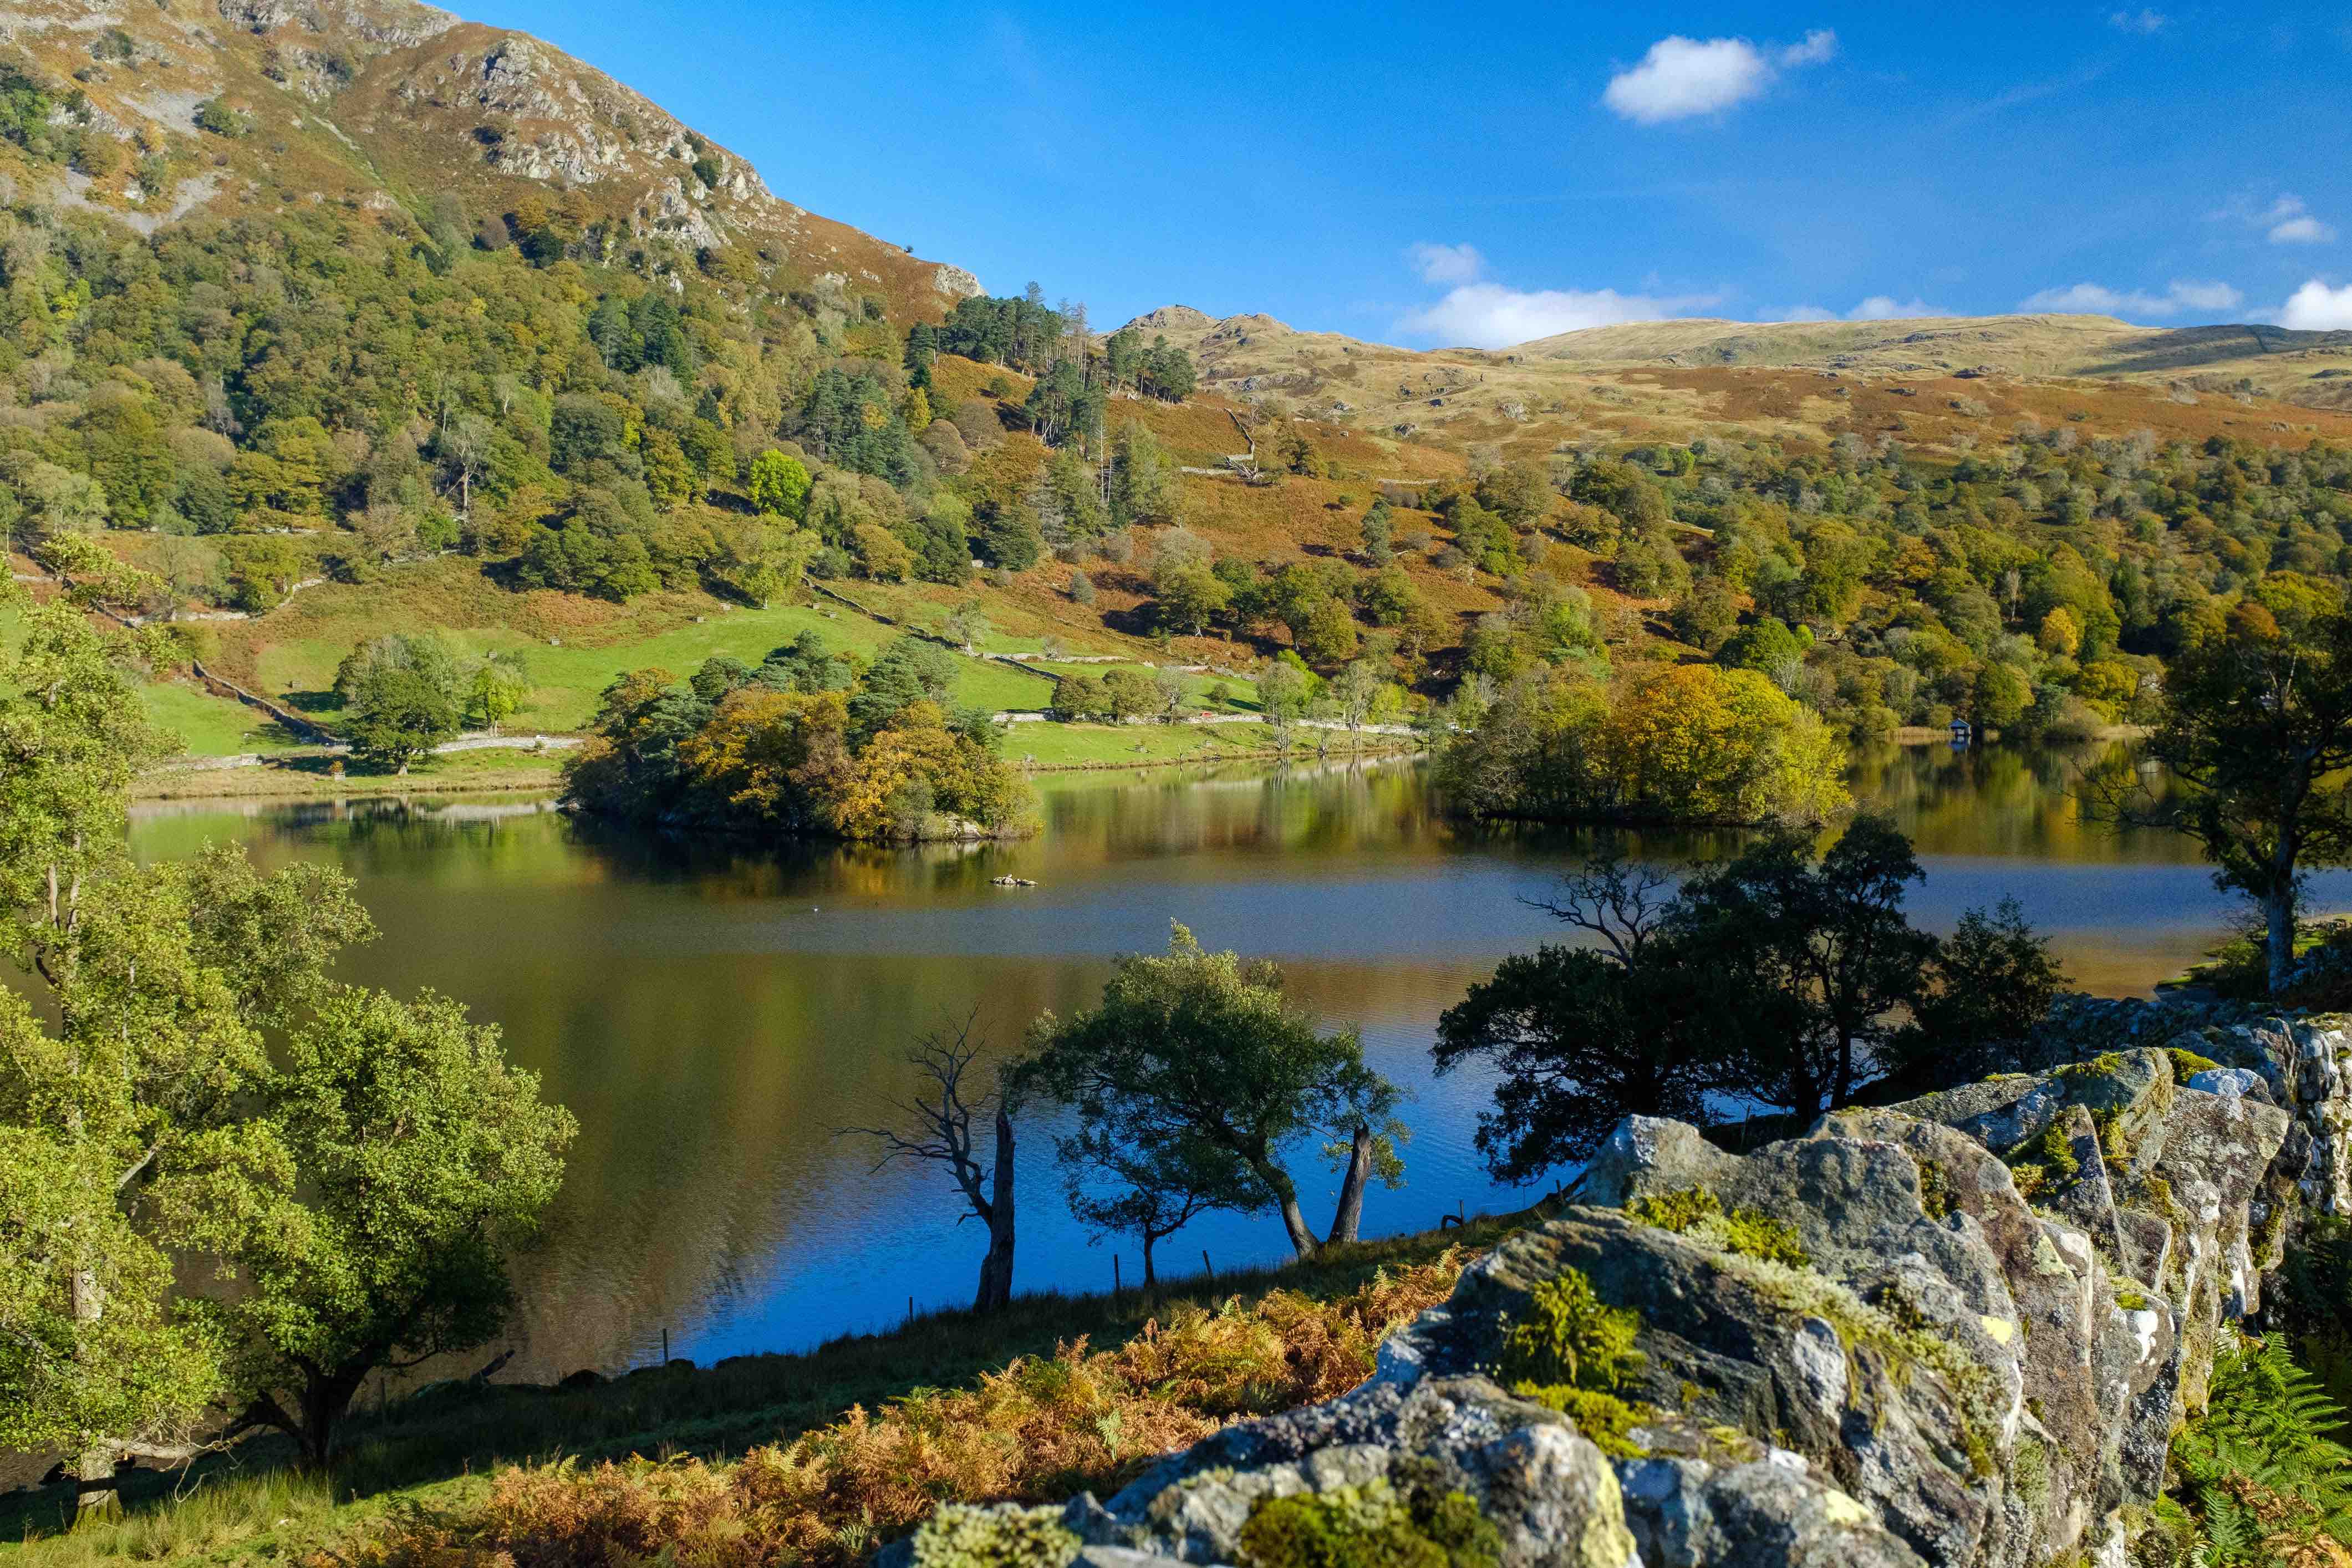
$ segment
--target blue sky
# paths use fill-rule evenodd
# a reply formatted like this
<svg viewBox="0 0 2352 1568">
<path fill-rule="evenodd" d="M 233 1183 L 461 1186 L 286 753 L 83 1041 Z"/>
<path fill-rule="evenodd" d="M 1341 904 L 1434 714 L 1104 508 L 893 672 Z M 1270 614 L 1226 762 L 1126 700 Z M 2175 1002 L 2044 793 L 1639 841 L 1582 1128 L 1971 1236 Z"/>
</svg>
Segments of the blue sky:
<svg viewBox="0 0 2352 1568">
<path fill-rule="evenodd" d="M 2251 320 L 2352 329 L 2352 12 L 2340 5 L 1735 6 L 1014 5 L 957 11 L 924 5 L 623 6 L 483 0 L 467 15 L 537 34 L 608 71 L 754 162 L 779 195 L 975 272 L 994 293 L 1041 281 L 1049 298 L 1084 300 L 1099 325 L 1171 302 L 1407 344 L 1503 343 L 1606 321 L 1696 314 L 1748 319 L 2090 309 L 2164 326 Z"/>
</svg>

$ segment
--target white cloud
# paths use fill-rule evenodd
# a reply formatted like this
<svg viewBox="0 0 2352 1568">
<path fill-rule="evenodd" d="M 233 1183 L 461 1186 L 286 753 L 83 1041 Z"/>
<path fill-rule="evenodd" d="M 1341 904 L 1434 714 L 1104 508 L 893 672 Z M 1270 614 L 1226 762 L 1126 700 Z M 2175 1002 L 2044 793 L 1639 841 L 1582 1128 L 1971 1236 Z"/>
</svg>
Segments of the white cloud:
<svg viewBox="0 0 2352 1568">
<path fill-rule="evenodd" d="M 1727 37 L 1698 40 L 1674 34 L 1652 45 L 1640 64 L 1615 73 L 1604 92 L 1602 102 L 1620 116 L 1641 124 L 1656 124 L 1728 110 L 1762 93 L 1780 68 L 1822 64 L 1834 57 L 1837 44 L 1833 31 L 1815 28 L 1800 43 L 1767 53 L 1745 38 Z"/>
<path fill-rule="evenodd" d="M 1410 247 L 1406 254 L 1414 269 L 1424 281 L 1435 284 L 1455 284 L 1471 282 L 1482 275 L 1485 269 L 1485 258 L 1475 247 L 1468 244 L 1446 245 L 1423 242 Z"/>
<path fill-rule="evenodd" d="M 2108 19 L 2111 26 L 2122 31 L 2147 36 L 2156 34 L 2165 26 L 2168 19 L 2166 16 L 2152 9 L 2144 8 L 2138 11 L 2118 10 L 2111 13 Z"/>
<path fill-rule="evenodd" d="M 1864 300 L 1849 314 L 1849 319 L 1862 321 L 1882 321 L 1950 316 L 1953 312 L 1927 303 L 1916 298 L 1906 301 L 1899 301 L 1887 295 L 1875 295 Z"/>
<path fill-rule="evenodd" d="M 1837 38 L 1832 29 L 1810 29 L 1801 43 L 1787 47 L 1779 51 L 1779 64 L 1788 68 L 1826 63 L 1834 58 L 1837 49 Z"/>
<path fill-rule="evenodd" d="M 2281 193 L 2265 205 L 2256 197 L 2243 194 L 2233 197 L 2218 210 L 2206 215 L 2208 221 L 2240 224 L 2263 231 L 2270 243 L 2278 245 L 2326 244 L 2337 238 L 2335 227 L 2312 213 L 2302 198 L 2291 193 Z"/>
<path fill-rule="evenodd" d="M 2166 298 L 2168 301 L 2177 302 L 2183 309 L 2200 310 L 2223 310 L 2234 309 L 2243 302 L 2243 295 L 2235 288 L 2219 281 L 2176 280 L 2168 284 Z"/>
<path fill-rule="evenodd" d="M 2020 310 L 2031 312 L 2093 313 L 2168 316 L 2187 311 L 2220 311 L 2234 310 L 2244 298 L 2238 289 L 2222 282 L 2175 279 L 2161 296 L 2140 290 L 2119 291 L 2087 280 L 2065 288 L 2042 289 L 2021 302 Z"/>
<path fill-rule="evenodd" d="M 2271 206 L 2254 220 L 2258 225 L 2267 225 L 2267 237 L 2272 244 L 2297 244 L 2327 243 L 2336 237 L 2335 229 L 2310 213 L 2302 198 L 2290 194 L 2282 194 Z"/>
<path fill-rule="evenodd" d="M 1406 315 L 1399 324 L 1405 331 L 1433 337 L 1448 344 L 1496 349 L 1580 329 L 1671 318 L 1715 303 L 1716 296 L 1662 297 L 1642 294 L 1622 294 L 1612 289 L 1522 291 L 1488 281 L 1458 286 L 1431 306 Z"/>
<path fill-rule="evenodd" d="M 1831 321 L 1838 319 L 1836 312 L 1816 306 L 1804 305 L 1790 308 L 1779 315 L 1776 319 L 1782 321 L 1801 322 Z"/>
<path fill-rule="evenodd" d="M 2352 331 L 2352 283 L 2333 289 L 2315 278 L 2305 282 L 2286 302 L 2278 316 L 2279 324 L 2287 328 L 2312 331 Z"/>
</svg>

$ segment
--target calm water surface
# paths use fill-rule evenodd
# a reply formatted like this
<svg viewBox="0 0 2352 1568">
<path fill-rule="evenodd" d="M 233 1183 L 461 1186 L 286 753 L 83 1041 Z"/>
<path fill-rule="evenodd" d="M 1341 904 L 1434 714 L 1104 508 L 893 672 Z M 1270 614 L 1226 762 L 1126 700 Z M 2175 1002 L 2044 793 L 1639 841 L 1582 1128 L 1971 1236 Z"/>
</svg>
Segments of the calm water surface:
<svg viewBox="0 0 2352 1568">
<path fill-rule="evenodd" d="M 670 1351 L 705 1362 L 739 1352 L 796 1348 L 970 1297 L 984 1240 L 929 1168 L 874 1167 L 872 1147 L 831 1130 L 877 1121 L 910 1085 L 901 1057 L 913 1037 L 971 1015 L 1001 1052 L 1039 1011 L 1092 1005 L 1116 952 L 1160 947 L 1174 919 L 1212 944 L 1281 959 L 1299 996 L 1330 1025 L 1360 1027 L 1372 1063 L 1413 1091 L 1405 1187 L 1368 1198 L 1367 1234 L 1427 1227 L 1443 1213 L 1520 1206 L 1539 1189 L 1499 1189 L 1477 1165 L 1469 1137 L 1490 1085 L 1468 1073 L 1433 1080 L 1425 1056 L 1437 1016 L 1504 955 L 1562 935 L 1519 899 L 1541 895 L 1586 847 L 1576 834 L 1466 829 L 1436 814 L 1415 763 L 1263 774 L 1070 774 L 1045 786 L 1046 833 L 1024 845 L 907 850 L 806 846 L 767 854 L 699 850 L 604 834 L 535 804 L 377 800 L 284 805 L 180 805 L 142 808 L 133 827 L 140 853 L 163 858 L 236 838 L 265 865 L 319 858 L 350 870 L 383 935 L 344 961 L 345 976 L 409 994 L 427 984 L 466 1002 L 578 1117 L 582 1131 L 547 1243 L 520 1266 L 527 1305 L 514 1374 L 551 1378 L 583 1365 L 614 1369 Z M 1862 760 L 1855 793 L 1893 810 L 1927 864 L 1914 917 L 1941 931 L 1965 909 L 2015 895 L 2088 990 L 2141 992 L 2209 947 L 2231 912 L 2189 845 L 2159 834 L 2120 835 L 2083 822 L 2066 790 L 2079 756 L 1889 748 Z M 1018 1282 L 1023 1288 L 1108 1286 L 1112 1261 L 1069 1217 L 1051 1161 L 1051 1126 L 1024 1126 Z M 1274 1218 L 1211 1216 L 1163 1245 L 1163 1261 L 1267 1262 L 1286 1250 Z M 1735 847 L 1729 837 L 1649 836 L 1638 852 L 1681 865 Z M 1328 1208 L 1330 1180 L 1302 1153 L 1302 1184 Z M 2318 879 L 2319 902 L 2352 904 L 2352 881 Z M 1006 872 L 1036 880 L 1029 890 L 990 886 Z"/>
</svg>

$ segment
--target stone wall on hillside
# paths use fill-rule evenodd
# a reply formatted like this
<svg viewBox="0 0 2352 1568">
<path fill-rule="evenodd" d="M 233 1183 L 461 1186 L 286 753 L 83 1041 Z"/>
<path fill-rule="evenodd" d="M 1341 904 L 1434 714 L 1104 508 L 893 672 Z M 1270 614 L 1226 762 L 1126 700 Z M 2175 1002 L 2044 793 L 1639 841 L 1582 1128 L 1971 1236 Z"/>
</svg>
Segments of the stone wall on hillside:
<svg viewBox="0 0 2352 1568">
<path fill-rule="evenodd" d="M 1451 1300 L 1390 1338 L 1370 1382 L 1328 1404 L 1236 1426 L 1160 1464 L 1110 1500 L 1084 1496 L 1059 1511 L 954 1510 L 896 1552 L 920 1564 L 983 1560 L 992 1528 L 1063 1542 L 1045 1554 L 1117 1568 L 1237 1562 L 1244 1527 L 1265 1500 L 1314 1492 L 1337 1507 L 1433 1486 L 1467 1494 L 1498 1531 L 1504 1568 L 1811 1564 L 2020 1568 L 2068 1560 L 2119 1568 L 2164 1481 L 2168 1441 L 2203 1400 L 2217 1345 L 2252 1318 L 2302 1215 L 2346 1211 L 2347 1019 L 2233 1018 L 2210 1009 L 2081 1004 L 2074 1026 L 2097 1050 L 2047 1071 L 2000 1077 L 1898 1105 L 1835 1112 L 1802 1135 L 1734 1156 L 1681 1123 L 1633 1118 L 1619 1127 L 1553 1219 L 1514 1236 L 1466 1271 Z M 1640 1322 L 1612 1412 L 1576 1419 L 1501 1385 L 1511 1325 L 1538 1321 L 1571 1272 Z"/>
</svg>

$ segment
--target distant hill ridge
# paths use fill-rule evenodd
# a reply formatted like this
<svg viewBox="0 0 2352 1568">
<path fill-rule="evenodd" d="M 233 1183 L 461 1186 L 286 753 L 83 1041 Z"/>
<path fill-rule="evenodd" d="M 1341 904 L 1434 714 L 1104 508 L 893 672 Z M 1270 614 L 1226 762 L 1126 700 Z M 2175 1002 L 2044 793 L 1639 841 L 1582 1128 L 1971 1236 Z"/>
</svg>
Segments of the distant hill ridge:
<svg viewBox="0 0 2352 1568">
<path fill-rule="evenodd" d="M 1419 352 L 1331 333 L 1303 331 L 1258 312 L 1219 319 L 1181 304 L 1147 312 L 1130 324 L 1150 332 L 1163 333 L 1212 363 L 1213 379 L 1227 380 L 1289 372 L 1323 352 L 1381 360 L 1502 363 L 1549 363 L 1567 367 L 1795 368 L 1875 374 L 2042 376 L 2160 379 L 2199 376 L 2245 377 L 2261 389 L 2318 406 L 2346 406 L 2352 372 L 2352 331 L 2304 331 L 2255 323 L 2155 329 L 2101 315 L 2046 314 L 1869 321 L 1757 322 L 1712 318 L 1675 319 L 1582 329 L 1496 350 L 1449 348 Z"/>
</svg>

